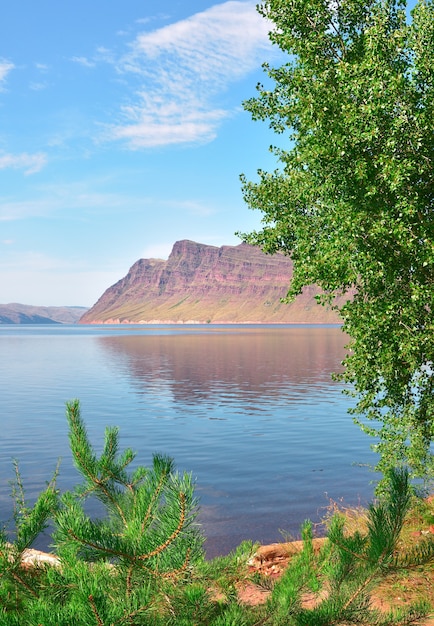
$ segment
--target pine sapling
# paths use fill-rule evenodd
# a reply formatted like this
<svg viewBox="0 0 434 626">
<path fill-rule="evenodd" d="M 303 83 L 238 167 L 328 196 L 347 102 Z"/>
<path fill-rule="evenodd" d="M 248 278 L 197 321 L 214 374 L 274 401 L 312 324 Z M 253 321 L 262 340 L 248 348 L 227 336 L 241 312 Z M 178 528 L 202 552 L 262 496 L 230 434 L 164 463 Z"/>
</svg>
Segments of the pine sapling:
<svg viewBox="0 0 434 626">
<path fill-rule="evenodd" d="M 9 534 L 4 528 L 0 533 L 0 614 L 4 618 L 1 623 L 5 623 L 6 614 L 12 611 L 16 614 L 18 620 L 22 619 L 22 614 L 26 612 L 29 602 L 32 603 L 40 597 L 41 589 L 41 576 L 35 574 L 35 569 L 29 569 L 23 562 L 24 552 L 30 548 L 35 540 L 45 529 L 57 506 L 57 493 L 55 485 L 57 474 L 57 469 L 47 487 L 39 495 L 34 505 L 30 507 L 26 501 L 24 489 L 17 461 L 14 462 L 15 478 L 12 484 L 12 495 L 14 503 L 14 511 L 13 516 L 15 525 L 14 542 L 9 542 Z M 42 571 L 45 567 L 41 565 L 36 568 Z"/>
<path fill-rule="evenodd" d="M 379 500 L 368 508 L 367 532 L 357 531 L 351 534 L 346 534 L 343 516 L 338 514 L 332 518 L 328 534 L 328 539 L 319 555 L 313 555 L 311 548 L 311 536 L 304 535 L 305 546 L 303 552 L 293 560 L 284 576 L 274 589 L 270 606 L 276 623 L 300 626 L 327 626 L 342 624 L 362 624 L 366 626 L 380 626 L 416 624 L 427 614 L 429 607 L 424 603 L 416 603 L 404 609 L 382 613 L 371 606 L 370 595 L 374 587 L 384 576 L 403 567 L 407 568 L 434 562 L 434 539 L 427 538 L 412 549 L 403 553 L 399 548 L 402 528 L 411 504 L 412 490 L 409 480 L 408 470 L 404 469 L 392 469 L 385 483 L 387 487 Z M 302 594 L 311 587 L 313 572 L 321 591 L 313 608 L 305 608 L 301 603 Z M 286 616 L 281 610 L 286 608 Z"/>
<path fill-rule="evenodd" d="M 57 552 L 70 576 L 80 577 L 80 584 L 67 584 L 69 601 L 87 603 L 95 617 L 96 623 L 107 624 L 130 615 L 132 622 L 145 611 L 155 610 L 155 602 L 163 602 L 159 609 L 164 612 L 164 591 L 171 581 L 179 581 L 188 576 L 192 563 L 202 556 L 202 539 L 195 521 L 197 511 L 191 475 L 175 473 L 173 461 L 165 456 L 154 454 L 152 468 L 139 467 L 132 472 L 127 469 L 136 456 L 130 449 L 120 452 L 118 428 L 106 428 L 104 449 L 98 458 L 91 445 L 80 412 L 79 401 L 67 402 L 70 444 L 75 464 L 84 481 L 74 491 L 63 494 L 55 519 L 56 528 L 54 538 Z M 106 515 L 99 519 L 92 519 L 84 510 L 84 500 L 93 496 L 103 505 Z M 95 585 L 96 573 L 101 577 L 100 583 Z M 87 574 L 83 568 L 83 562 L 87 564 Z"/>
</svg>

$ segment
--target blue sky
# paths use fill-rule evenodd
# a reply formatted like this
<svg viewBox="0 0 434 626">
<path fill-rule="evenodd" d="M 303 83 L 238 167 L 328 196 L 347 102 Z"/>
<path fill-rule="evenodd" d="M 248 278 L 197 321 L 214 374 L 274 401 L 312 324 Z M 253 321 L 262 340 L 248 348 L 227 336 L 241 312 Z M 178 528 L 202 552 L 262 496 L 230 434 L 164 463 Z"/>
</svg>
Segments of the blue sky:
<svg viewBox="0 0 434 626">
<path fill-rule="evenodd" d="M 242 108 L 242 101 L 254 95 L 257 82 L 266 79 L 260 64 L 280 58 L 266 37 L 270 26 L 256 13 L 254 1 L 234 0 L 219 3 L 203 0 L 9 0 L 0 7 L 0 303 L 16 302 L 39 305 L 91 305 L 141 257 L 167 258 L 175 241 L 186 238 L 214 246 L 239 244 L 235 231 L 248 231 L 259 226 L 261 215 L 248 209 L 242 198 L 239 173 L 254 179 L 257 168 L 273 169 L 276 163 L 268 148 L 276 139 L 265 124 L 254 122 Z"/>
</svg>

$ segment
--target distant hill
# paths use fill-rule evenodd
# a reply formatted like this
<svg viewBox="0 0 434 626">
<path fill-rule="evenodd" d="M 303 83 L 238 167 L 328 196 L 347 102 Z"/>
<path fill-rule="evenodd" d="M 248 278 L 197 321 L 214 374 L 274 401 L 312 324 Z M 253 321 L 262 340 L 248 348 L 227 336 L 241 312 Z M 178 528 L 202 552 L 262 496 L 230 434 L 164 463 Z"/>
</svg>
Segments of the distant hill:
<svg viewBox="0 0 434 626">
<path fill-rule="evenodd" d="M 290 258 L 282 254 L 266 255 L 258 248 L 245 244 L 216 247 L 185 240 L 175 243 L 167 261 L 159 259 L 141 259 L 132 266 L 125 277 L 106 290 L 94 306 L 81 317 L 80 323 L 90 324 L 97 323 L 340 323 L 340 318 L 335 311 L 317 304 L 315 296 L 318 292 L 315 287 L 308 287 L 292 304 L 285 304 L 280 301 L 287 293 L 293 268 Z"/>
<path fill-rule="evenodd" d="M 0 324 L 75 324 L 88 309 L 85 307 L 48 307 L 27 305 L 16 303 L 0 304 Z"/>
</svg>

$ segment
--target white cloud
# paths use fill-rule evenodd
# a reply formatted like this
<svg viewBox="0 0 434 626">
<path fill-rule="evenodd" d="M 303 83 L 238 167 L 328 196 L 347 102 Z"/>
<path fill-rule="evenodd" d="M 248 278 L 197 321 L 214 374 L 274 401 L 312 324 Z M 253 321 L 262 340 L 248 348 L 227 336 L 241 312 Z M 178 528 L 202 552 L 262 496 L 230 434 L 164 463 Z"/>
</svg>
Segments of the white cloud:
<svg viewBox="0 0 434 626">
<path fill-rule="evenodd" d="M 112 64 L 116 64 L 116 62 L 114 54 L 111 50 L 103 46 L 101 46 L 97 48 L 95 60 L 99 62 L 103 62 Z"/>
<path fill-rule="evenodd" d="M 24 153 L 19 154 L 0 154 L 0 170 L 8 168 L 19 169 L 23 169 L 25 174 L 28 175 L 38 172 L 47 164 L 47 156 L 43 153 L 36 153 L 32 154 Z"/>
<path fill-rule="evenodd" d="M 85 57 L 81 56 L 73 56 L 71 59 L 73 62 L 89 68 L 93 68 L 97 65 L 94 61 L 91 61 Z"/>
<path fill-rule="evenodd" d="M 189 18 L 154 31 L 141 33 L 130 45 L 130 52 L 117 63 L 117 70 L 124 75 L 135 74 L 143 85 L 136 93 L 134 102 L 122 108 L 123 120 L 109 129 L 109 139 L 124 140 L 131 149 L 173 144 L 209 142 L 215 137 L 219 122 L 232 113 L 215 105 L 215 98 L 232 84 L 260 66 L 271 46 L 268 39 L 269 24 L 256 12 L 254 4 L 237 0 L 231 0 L 194 15 Z"/>
<path fill-rule="evenodd" d="M 0 59 L 0 89 L 2 88 L 2 84 L 5 81 L 8 74 L 11 70 L 15 68 L 15 65 L 11 62 L 5 59 Z"/>
<path fill-rule="evenodd" d="M 49 213 L 57 208 L 54 199 L 46 200 L 19 201 L 9 202 L 0 200 L 0 222 L 7 222 L 21 220 L 31 217 L 39 217 L 48 215 Z"/>
<path fill-rule="evenodd" d="M 183 106 L 181 102 L 168 104 L 150 94 L 137 94 L 140 99 L 137 105 L 122 108 L 126 120 L 125 124 L 112 128 L 110 134 L 112 139 L 126 140 L 130 148 L 134 149 L 186 143 L 203 143 L 215 139 L 217 123 L 229 114 L 222 110 L 207 110 L 197 104 L 195 108 L 186 101 Z"/>
<path fill-rule="evenodd" d="M 35 65 L 37 69 L 43 73 L 47 72 L 49 70 L 49 66 L 47 64 L 43 63 L 36 63 Z"/>
</svg>

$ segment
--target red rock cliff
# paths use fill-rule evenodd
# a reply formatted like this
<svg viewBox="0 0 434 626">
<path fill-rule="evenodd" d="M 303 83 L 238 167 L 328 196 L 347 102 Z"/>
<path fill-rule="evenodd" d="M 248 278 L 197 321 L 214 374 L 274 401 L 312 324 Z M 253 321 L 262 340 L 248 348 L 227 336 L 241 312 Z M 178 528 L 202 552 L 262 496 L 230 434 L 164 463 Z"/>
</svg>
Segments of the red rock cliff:
<svg viewBox="0 0 434 626">
<path fill-rule="evenodd" d="M 92 308 L 81 318 L 80 323 L 183 323 L 191 322 L 210 323 L 336 323 L 341 321 L 335 312 L 316 303 L 314 297 L 317 292 L 314 287 L 309 287 L 292 304 L 282 304 L 281 299 L 286 295 L 292 275 L 292 261 L 282 254 L 266 255 L 258 248 L 245 244 L 216 247 L 184 240 L 176 242 L 167 261 L 156 259 L 141 259 L 132 266 L 126 276 L 106 291 Z"/>
</svg>

